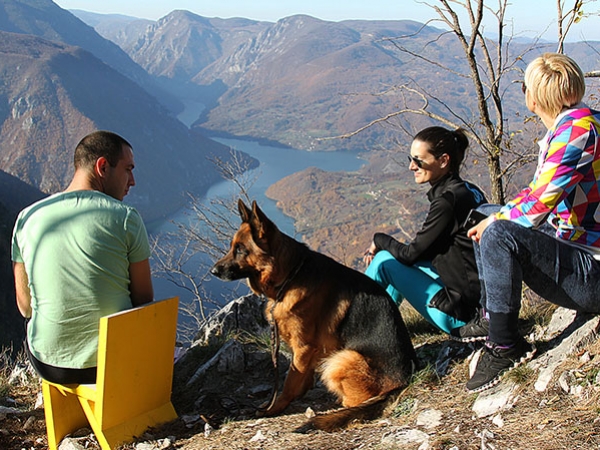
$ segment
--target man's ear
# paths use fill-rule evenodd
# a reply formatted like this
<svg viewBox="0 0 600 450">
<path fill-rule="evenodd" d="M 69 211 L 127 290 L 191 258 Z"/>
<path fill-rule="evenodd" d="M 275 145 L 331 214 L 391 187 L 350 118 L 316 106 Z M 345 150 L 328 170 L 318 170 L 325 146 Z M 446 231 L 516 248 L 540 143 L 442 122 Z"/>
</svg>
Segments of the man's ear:
<svg viewBox="0 0 600 450">
<path fill-rule="evenodd" d="M 104 178 L 107 168 L 109 164 L 107 159 L 106 158 L 101 156 L 96 161 L 94 168 L 96 175 L 102 178 Z"/>
</svg>

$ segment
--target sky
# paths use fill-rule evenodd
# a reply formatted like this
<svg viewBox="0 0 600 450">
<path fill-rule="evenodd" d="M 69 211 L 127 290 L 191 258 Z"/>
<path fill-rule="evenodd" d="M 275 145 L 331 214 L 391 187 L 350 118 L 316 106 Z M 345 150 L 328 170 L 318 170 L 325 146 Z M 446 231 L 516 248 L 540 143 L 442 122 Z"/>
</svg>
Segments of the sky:
<svg viewBox="0 0 600 450">
<path fill-rule="evenodd" d="M 201 16 L 225 18 L 240 17 L 256 20 L 275 22 L 282 18 L 297 14 L 305 14 L 328 21 L 336 21 L 348 19 L 383 20 L 397 20 L 410 19 L 424 23 L 436 17 L 436 13 L 421 0 L 53 0 L 56 4 L 65 9 L 78 9 L 91 12 L 120 14 L 155 20 L 160 18 L 177 9 L 187 10 Z M 556 40 L 557 31 L 556 20 L 556 0 L 511 0 L 506 15 L 511 19 L 516 35 L 528 37 L 540 36 L 549 40 Z M 600 15 L 583 19 L 579 24 L 575 24 L 569 34 L 569 41 L 577 40 L 600 41 Z M 589 0 L 583 10 L 587 12 L 598 12 L 600 8 L 600 0 Z M 499 0 L 490 0 L 489 5 L 497 5 Z M 429 4 L 434 4 L 437 0 L 429 0 Z M 568 5 L 574 0 L 565 0 Z M 431 24 L 440 28 L 441 24 Z M 491 33 L 493 29 L 485 31 Z"/>
</svg>

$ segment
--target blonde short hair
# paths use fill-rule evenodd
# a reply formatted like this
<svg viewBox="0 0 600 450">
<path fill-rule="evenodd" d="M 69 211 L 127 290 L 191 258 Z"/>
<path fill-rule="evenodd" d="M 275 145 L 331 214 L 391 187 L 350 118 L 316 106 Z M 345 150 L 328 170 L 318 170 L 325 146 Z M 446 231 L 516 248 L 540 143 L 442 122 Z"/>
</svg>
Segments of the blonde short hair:
<svg viewBox="0 0 600 450">
<path fill-rule="evenodd" d="M 525 86 L 536 103 L 544 112 L 555 117 L 566 107 L 572 107 L 581 101 L 585 93 L 585 82 L 583 72 L 574 60 L 563 54 L 553 53 L 545 53 L 529 64 L 525 72 Z"/>
</svg>

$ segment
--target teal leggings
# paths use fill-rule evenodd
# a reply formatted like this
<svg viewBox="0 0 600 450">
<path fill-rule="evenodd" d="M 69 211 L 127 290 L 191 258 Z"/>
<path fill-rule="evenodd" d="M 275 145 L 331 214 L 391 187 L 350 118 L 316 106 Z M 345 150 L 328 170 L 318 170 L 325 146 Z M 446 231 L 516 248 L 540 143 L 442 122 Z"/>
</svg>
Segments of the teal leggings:
<svg viewBox="0 0 600 450">
<path fill-rule="evenodd" d="M 430 323 L 447 334 L 451 329 L 465 325 L 465 323 L 435 308 L 431 308 L 427 305 L 438 291 L 444 288 L 438 274 L 429 262 L 423 262 L 417 263 L 412 266 L 407 266 L 398 261 L 388 251 L 379 251 L 364 273 L 384 287 L 398 306 L 405 298 L 410 305 Z"/>
</svg>

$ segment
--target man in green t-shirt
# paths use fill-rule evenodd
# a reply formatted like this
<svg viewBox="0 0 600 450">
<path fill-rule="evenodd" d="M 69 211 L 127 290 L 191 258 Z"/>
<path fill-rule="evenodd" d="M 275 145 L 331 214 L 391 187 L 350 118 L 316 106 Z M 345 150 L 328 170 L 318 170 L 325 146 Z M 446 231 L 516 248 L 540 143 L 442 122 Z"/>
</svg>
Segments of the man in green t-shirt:
<svg viewBox="0 0 600 450">
<path fill-rule="evenodd" d="M 28 319 L 26 348 L 32 365 L 41 376 L 49 381 L 66 384 L 95 382 L 99 321 L 100 317 L 153 301 L 153 290 L 149 261 L 150 251 L 146 229 L 138 211 L 121 202 L 135 182 L 133 174 L 134 162 L 132 146 L 122 137 L 108 131 L 97 131 L 83 138 L 76 147 L 74 159 L 75 171 L 72 181 L 65 191 L 48 197 L 24 209 L 18 216 L 13 233 L 12 254 L 18 307 L 22 315 Z"/>
</svg>

